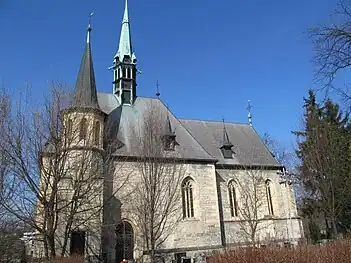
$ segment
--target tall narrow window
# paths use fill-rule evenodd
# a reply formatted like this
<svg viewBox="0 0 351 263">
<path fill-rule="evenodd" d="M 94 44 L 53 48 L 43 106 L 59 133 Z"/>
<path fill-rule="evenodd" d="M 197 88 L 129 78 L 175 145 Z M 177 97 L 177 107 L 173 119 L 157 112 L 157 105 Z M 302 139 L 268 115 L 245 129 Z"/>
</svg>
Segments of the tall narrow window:
<svg viewBox="0 0 351 263">
<path fill-rule="evenodd" d="M 77 255 L 84 256 L 85 248 L 85 238 L 86 240 L 85 232 L 83 231 L 74 231 L 71 233 L 70 246 L 70 253 L 71 255 L 75 254 Z"/>
<path fill-rule="evenodd" d="M 73 121 L 70 119 L 68 119 L 67 124 L 67 137 L 68 139 L 72 139 L 72 133 L 73 125 Z"/>
<path fill-rule="evenodd" d="M 95 122 L 94 131 L 94 144 L 97 146 L 99 146 L 100 136 L 100 122 L 98 121 Z"/>
<path fill-rule="evenodd" d="M 194 213 L 193 194 L 193 180 L 189 178 L 187 178 L 183 181 L 182 186 L 182 194 L 183 214 L 183 218 L 190 218 L 194 217 Z"/>
<path fill-rule="evenodd" d="M 79 139 L 82 140 L 86 140 L 87 134 L 87 120 L 86 118 L 82 118 L 81 122 L 80 123 Z"/>
<path fill-rule="evenodd" d="M 270 180 L 266 180 L 265 184 L 266 188 L 266 190 L 267 202 L 269 215 L 274 215 L 274 213 L 272 199 L 271 187 L 270 186 L 271 182 Z"/>
<path fill-rule="evenodd" d="M 131 77 L 131 69 L 129 68 L 127 68 L 127 78 L 130 79 Z"/>
<path fill-rule="evenodd" d="M 236 192 L 235 186 L 235 182 L 233 180 L 229 182 L 228 188 L 229 196 L 230 206 L 231 216 L 233 217 L 237 217 L 238 215 L 238 208 Z"/>
</svg>

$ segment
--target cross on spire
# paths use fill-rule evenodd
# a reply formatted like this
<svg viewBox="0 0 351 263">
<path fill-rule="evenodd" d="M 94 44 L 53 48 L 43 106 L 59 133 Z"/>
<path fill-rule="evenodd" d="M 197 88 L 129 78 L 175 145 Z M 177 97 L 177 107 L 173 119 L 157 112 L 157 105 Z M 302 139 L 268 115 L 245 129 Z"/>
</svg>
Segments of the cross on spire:
<svg viewBox="0 0 351 263">
<path fill-rule="evenodd" d="M 89 15 L 89 22 L 87 30 L 87 43 L 90 43 L 90 33 L 92 29 L 91 26 L 91 19 L 94 14 L 94 12 L 91 12 Z"/>
<path fill-rule="evenodd" d="M 251 112 L 252 106 L 250 102 L 250 100 L 248 100 L 248 105 L 246 109 L 248 110 L 248 117 L 249 125 L 252 126 L 252 113 Z"/>
<path fill-rule="evenodd" d="M 158 99 L 160 95 L 159 88 L 160 84 L 159 86 L 159 82 L 157 79 L 156 86 L 157 89 L 156 94 L 156 95 Z"/>
</svg>

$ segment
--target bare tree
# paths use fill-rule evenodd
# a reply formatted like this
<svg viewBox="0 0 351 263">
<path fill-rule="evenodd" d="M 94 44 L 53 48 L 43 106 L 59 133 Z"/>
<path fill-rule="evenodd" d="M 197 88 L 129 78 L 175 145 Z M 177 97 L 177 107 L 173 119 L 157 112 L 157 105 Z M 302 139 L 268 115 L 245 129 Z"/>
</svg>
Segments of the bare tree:
<svg viewBox="0 0 351 263">
<path fill-rule="evenodd" d="M 264 167 L 243 167 L 243 171 L 235 176 L 233 183 L 229 188 L 231 200 L 231 206 L 234 207 L 234 213 L 240 219 L 238 222 L 239 228 L 238 235 L 245 239 L 250 241 L 253 246 L 257 246 L 259 244 L 260 232 L 265 229 L 270 228 L 266 216 L 269 215 L 273 215 L 272 193 L 269 188 L 269 181 L 265 181 L 265 172 Z"/>
<path fill-rule="evenodd" d="M 331 90 L 335 90 L 338 93 L 348 102 L 351 100 L 351 95 L 348 88 L 349 88 L 347 83 L 342 87 L 334 85 L 334 80 L 337 75 L 343 71 L 348 69 L 351 64 L 351 49 L 350 45 L 351 37 L 351 0 L 338 0 L 338 6 L 332 17 L 331 21 L 309 29 L 309 34 L 313 41 L 315 54 L 314 55 L 313 61 L 316 67 L 315 72 L 316 79 L 322 83 L 322 88 L 327 92 Z"/>
<path fill-rule="evenodd" d="M 24 247 L 19 238 L 24 228 L 17 219 L 11 218 L 11 216 L 0 204 L 0 252 L 1 256 L 0 261 L 4 263 L 11 262 L 15 259 L 22 259 L 24 253 Z M 10 179 L 8 175 L 9 175 L 9 171 L 8 167 L 9 163 L 4 152 L 0 148 L 0 203 L 7 202 L 11 196 L 11 192 L 4 191 L 4 187 Z M 7 92 L 4 88 L 1 88 L 0 93 L 0 140 L 4 140 L 4 126 L 9 116 L 10 106 L 10 99 Z"/>
<path fill-rule="evenodd" d="M 36 109 L 27 94 L 23 94 L 13 102 L 12 110 L 3 125 L 3 138 L 0 142 L 1 152 L 5 154 L 9 170 L 8 175 L 11 180 L 6 180 L 5 193 L 12 197 L 0 204 L 6 211 L 38 233 L 41 238 L 46 258 L 54 258 L 58 252 L 62 257 L 69 252 L 68 245 L 72 232 L 77 230 L 89 232 L 90 244 L 94 247 L 85 247 L 89 254 L 99 254 L 99 239 L 103 223 L 102 212 L 104 208 L 104 200 L 112 197 L 115 193 L 110 192 L 107 198 L 104 189 L 104 172 L 113 170 L 113 162 L 114 140 L 104 137 L 104 134 L 111 134 L 103 130 L 104 116 L 100 115 L 100 119 L 94 119 L 90 113 L 76 111 L 70 107 L 71 93 L 66 91 L 62 85 L 53 85 L 49 98 L 45 99 L 44 105 L 39 105 Z M 110 141 L 105 148 L 104 141 Z"/>
<path fill-rule="evenodd" d="M 292 171 L 294 167 L 294 153 L 285 147 L 283 147 L 281 143 L 275 139 L 268 133 L 264 133 L 262 137 L 262 140 L 278 163 L 284 166 L 290 171 Z"/>
<path fill-rule="evenodd" d="M 300 177 L 299 173 L 296 168 L 297 164 L 297 159 L 295 149 L 288 149 L 287 147 L 283 147 L 281 143 L 277 140 L 272 137 L 269 133 L 263 133 L 262 140 L 269 150 L 277 162 L 284 167 L 280 173 L 282 181 L 283 180 L 290 184 L 292 183 L 295 191 L 295 196 L 299 202 L 301 202 L 302 194 L 302 186 L 300 181 Z"/>
<path fill-rule="evenodd" d="M 182 216 L 181 207 L 181 194 L 180 185 L 185 173 L 185 166 L 177 144 L 175 135 L 171 127 L 167 113 L 162 114 L 159 104 L 154 103 L 150 103 L 144 114 L 142 122 L 135 137 L 140 138 L 138 141 L 139 147 L 138 149 L 140 158 L 136 170 L 140 176 L 140 181 L 136 187 L 134 208 L 133 209 L 136 216 L 136 221 L 142 234 L 145 248 L 150 256 L 151 262 L 155 262 L 157 249 L 162 245 L 175 228 Z"/>
</svg>

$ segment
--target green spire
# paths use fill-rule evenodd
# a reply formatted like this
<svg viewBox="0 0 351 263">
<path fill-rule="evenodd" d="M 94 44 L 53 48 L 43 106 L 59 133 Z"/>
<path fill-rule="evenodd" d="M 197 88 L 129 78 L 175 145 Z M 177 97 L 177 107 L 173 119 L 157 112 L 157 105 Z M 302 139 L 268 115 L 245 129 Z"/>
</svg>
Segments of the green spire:
<svg viewBox="0 0 351 263">
<path fill-rule="evenodd" d="M 125 0 L 125 7 L 123 19 L 122 24 L 119 46 L 118 50 L 115 56 L 122 63 L 125 56 L 129 56 L 129 57 L 132 61 L 136 59 L 135 55 L 133 54 L 131 37 L 130 28 L 130 24 L 128 12 L 128 0 Z"/>
</svg>

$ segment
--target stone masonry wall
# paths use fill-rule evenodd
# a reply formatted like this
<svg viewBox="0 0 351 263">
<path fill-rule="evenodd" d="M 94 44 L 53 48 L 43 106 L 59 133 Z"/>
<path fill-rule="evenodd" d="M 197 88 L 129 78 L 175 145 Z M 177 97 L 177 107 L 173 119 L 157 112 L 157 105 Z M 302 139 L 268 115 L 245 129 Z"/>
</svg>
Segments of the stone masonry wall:
<svg viewBox="0 0 351 263">
<path fill-rule="evenodd" d="M 273 216 L 268 216 L 268 201 L 264 200 L 265 204 L 263 204 L 260 210 L 260 217 L 265 218 L 258 226 L 259 231 L 257 231 L 258 239 L 265 242 L 269 240 L 297 240 L 302 237 L 301 224 L 300 220 L 297 216 L 296 202 L 295 201 L 293 187 L 290 185 L 283 183 L 277 170 L 272 170 L 268 171 L 260 171 L 265 180 L 268 179 L 271 181 L 271 189 L 274 214 Z M 223 169 L 217 169 L 217 176 L 220 187 L 220 198 L 222 202 L 223 212 L 224 231 L 225 241 L 226 244 L 236 244 L 248 241 L 248 235 L 243 233 L 242 228 L 244 225 L 240 216 L 236 217 L 231 217 L 228 187 L 229 180 L 239 180 L 247 175 L 251 171 Z M 238 206 L 242 205 L 241 201 L 239 196 L 238 201 Z M 240 188 L 235 190 L 239 192 Z M 262 197 L 266 199 L 268 197 L 264 196 Z"/>
<path fill-rule="evenodd" d="M 181 164 L 184 172 L 181 176 L 185 179 L 190 177 L 194 183 L 194 218 L 183 219 L 178 223 L 176 227 L 169 235 L 166 240 L 162 245 L 161 250 L 180 250 L 191 247 L 200 249 L 204 247 L 221 246 L 221 236 L 216 184 L 215 168 L 213 164 Z M 129 222 L 134 226 L 135 238 L 134 255 L 136 259 L 142 255 L 143 245 L 143 241 L 139 232 L 137 223 L 134 219 L 132 210 L 133 194 L 133 187 L 137 184 L 140 179 L 140 173 L 137 168 L 139 164 L 132 162 L 125 162 L 117 164 L 113 182 L 113 187 L 117 194 L 121 207 L 121 213 L 115 212 L 113 216 L 116 223 L 123 219 Z M 181 205 L 181 197 L 178 204 Z M 113 244 L 109 247 L 113 250 Z M 178 213 L 182 213 L 181 209 Z M 181 191 L 181 186 L 178 190 Z"/>
</svg>

